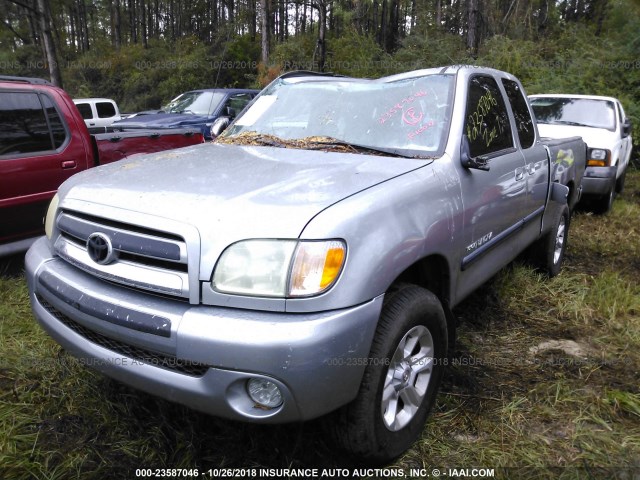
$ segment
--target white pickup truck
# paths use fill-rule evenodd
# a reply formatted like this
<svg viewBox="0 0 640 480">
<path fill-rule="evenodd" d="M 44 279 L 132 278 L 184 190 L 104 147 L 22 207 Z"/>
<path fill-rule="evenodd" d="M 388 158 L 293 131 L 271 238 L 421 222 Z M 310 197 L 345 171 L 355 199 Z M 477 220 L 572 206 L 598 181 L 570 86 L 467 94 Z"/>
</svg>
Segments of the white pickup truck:
<svg viewBox="0 0 640 480">
<path fill-rule="evenodd" d="M 582 136 L 588 147 L 587 166 L 582 183 L 583 198 L 591 202 L 593 209 L 599 213 L 606 213 L 611 209 L 616 193 L 622 192 L 632 149 L 631 122 L 626 116 L 622 105 L 616 98 L 600 96 L 546 94 L 529 96 L 536 117 L 539 131 L 542 137 L 561 138 L 572 136 Z"/>
<path fill-rule="evenodd" d="M 114 100 L 105 98 L 81 98 L 72 100 L 80 112 L 90 133 L 107 133 L 112 123 L 121 119 L 121 115 L 118 106 Z"/>
</svg>

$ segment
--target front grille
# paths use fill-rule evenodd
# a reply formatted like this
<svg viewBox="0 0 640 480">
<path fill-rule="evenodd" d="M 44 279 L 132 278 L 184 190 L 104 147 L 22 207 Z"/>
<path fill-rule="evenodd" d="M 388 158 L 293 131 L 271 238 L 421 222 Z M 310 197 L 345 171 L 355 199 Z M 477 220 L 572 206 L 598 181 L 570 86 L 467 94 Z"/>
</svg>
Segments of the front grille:
<svg viewBox="0 0 640 480">
<path fill-rule="evenodd" d="M 179 359 L 177 357 L 150 351 L 142 348 L 133 346 L 117 340 L 112 339 L 106 336 L 91 330 L 81 325 L 59 311 L 52 305 L 39 295 L 37 295 L 37 299 L 42 306 L 51 314 L 66 326 L 93 343 L 123 356 L 129 358 L 157 367 L 195 377 L 201 377 L 206 373 L 210 366 L 192 361 Z"/>
<path fill-rule="evenodd" d="M 56 253 L 64 260 L 90 274 L 111 282 L 134 288 L 183 299 L 190 298 L 187 250 L 185 239 L 174 234 L 139 227 L 135 225 L 117 222 L 68 210 L 60 211 L 56 220 L 60 235 L 57 239 L 54 246 Z M 96 249 L 95 241 L 102 242 L 98 254 Z"/>
</svg>

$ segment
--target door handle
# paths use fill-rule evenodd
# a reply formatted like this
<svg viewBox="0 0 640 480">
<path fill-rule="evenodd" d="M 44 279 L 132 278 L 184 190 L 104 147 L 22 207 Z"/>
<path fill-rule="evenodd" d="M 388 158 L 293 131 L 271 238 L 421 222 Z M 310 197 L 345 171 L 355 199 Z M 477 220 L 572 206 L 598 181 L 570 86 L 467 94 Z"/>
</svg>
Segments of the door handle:
<svg viewBox="0 0 640 480">
<path fill-rule="evenodd" d="M 524 177 L 524 168 L 519 168 L 515 170 L 515 177 L 516 181 L 519 181 L 523 179 Z"/>
<path fill-rule="evenodd" d="M 67 161 L 62 161 L 61 163 L 61 167 L 64 169 L 72 169 L 76 167 L 76 162 L 73 160 L 69 160 Z"/>
<path fill-rule="evenodd" d="M 526 169 L 529 175 L 533 175 L 537 171 L 541 169 L 542 167 L 542 162 L 537 162 L 533 163 L 527 164 Z"/>
</svg>

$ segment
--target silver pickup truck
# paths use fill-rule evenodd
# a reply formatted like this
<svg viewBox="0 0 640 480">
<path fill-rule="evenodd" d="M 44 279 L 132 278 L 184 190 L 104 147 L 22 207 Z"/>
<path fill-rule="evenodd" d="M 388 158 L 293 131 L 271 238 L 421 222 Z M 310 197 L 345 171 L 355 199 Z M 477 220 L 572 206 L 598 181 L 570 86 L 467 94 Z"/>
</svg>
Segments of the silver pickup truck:
<svg viewBox="0 0 640 480">
<path fill-rule="evenodd" d="M 25 259 L 32 306 L 38 321 L 55 340 L 85 363 L 129 385 L 214 415 L 251 422 L 278 423 L 302 421 L 330 414 L 331 430 L 339 444 L 366 462 L 385 462 L 404 452 L 420 434 L 436 395 L 456 327 L 451 308 L 527 248 L 540 267 L 551 275 L 558 274 L 566 245 L 571 205 L 578 199 L 587 150 L 581 138 L 545 142 L 540 137 L 520 81 L 506 73 L 484 68 L 446 67 L 369 80 L 298 73 L 284 75 L 265 88 L 217 142 L 126 160 L 78 174 L 62 185 L 46 217 L 47 236 L 33 245 Z"/>
</svg>

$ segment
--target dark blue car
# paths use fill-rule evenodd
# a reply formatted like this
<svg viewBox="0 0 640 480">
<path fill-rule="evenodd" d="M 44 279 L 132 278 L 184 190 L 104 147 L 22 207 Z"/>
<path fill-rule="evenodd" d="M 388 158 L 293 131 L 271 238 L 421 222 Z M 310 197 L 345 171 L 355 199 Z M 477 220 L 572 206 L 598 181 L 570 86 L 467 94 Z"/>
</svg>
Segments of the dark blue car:
<svg viewBox="0 0 640 480">
<path fill-rule="evenodd" d="M 173 99 L 157 113 L 148 113 L 144 112 L 113 123 L 112 128 L 116 130 L 176 128 L 183 127 L 199 128 L 207 139 L 211 139 L 210 128 L 218 117 L 228 117 L 232 120 L 259 92 L 258 90 L 242 89 L 200 89 L 186 92 Z"/>
</svg>

